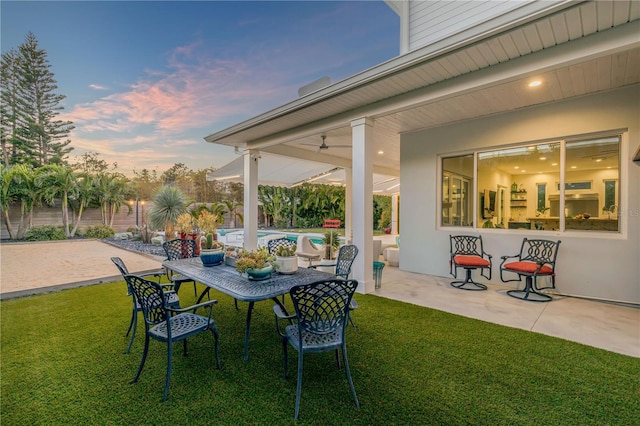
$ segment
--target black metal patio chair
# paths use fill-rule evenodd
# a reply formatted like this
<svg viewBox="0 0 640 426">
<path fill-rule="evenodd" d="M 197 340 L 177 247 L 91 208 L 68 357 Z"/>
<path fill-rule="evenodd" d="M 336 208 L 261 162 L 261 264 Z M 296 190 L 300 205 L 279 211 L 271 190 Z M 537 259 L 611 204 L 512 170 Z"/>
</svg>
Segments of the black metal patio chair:
<svg viewBox="0 0 640 426">
<path fill-rule="evenodd" d="M 162 247 L 165 251 L 168 260 L 176 260 L 196 257 L 196 244 L 195 240 L 187 239 L 175 239 L 163 243 Z M 168 278 L 175 286 L 176 293 L 177 293 L 183 283 L 192 282 L 194 287 L 194 294 L 197 298 L 197 289 L 195 280 L 169 270 L 166 271 Z"/>
<path fill-rule="evenodd" d="M 137 383 L 144 366 L 148 352 L 150 338 L 167 344 L 167 366 L 163 401 L 167 401 L 172 368 L 173 343 L 183 341 L 183 355 L 187 357 L 187 339 L 207 330 L 211 331 L 215 339 L 215 353 L 216 367 L 220 370 L 219 347 L 219 337 L 215 322 L 212 317 L 212 309 L 217 300 L 212 300 L 185 308 L 177 309 L 169 307 L 167 298 L 160 285 L 156 283 L 134 275 L 126 275 L 125 278 L 139 303 L 145 319 L 145 342 L 143 355 L 138 370 L 132 383 Z M 203 308 L 207 310 L 206 316 L 196 314 L 196 309 Z"/>
<path fill-rule="evenodd" d="M 336 261 L 334 264 L 322 265 L 312 265 L 308 268 L 327 267 L 335 267 L 334 274 L 346 280 L 350 278 L 349 277 L 353 263 L 359 251 L 356 245 L 344 245 L 340 247 Z M 356 300 L 352 298 L 349 308 L 350 312 L 358 308 L 358 304 Z M 349 322 L 355 327 L 352 317 L 349 314 Z"/>
<path fill-rule="evenodd" d="M 295 310 L 295 315 L 286 315 L 278 304 L 274 306 L 278 331 L 282 338 L 284 357 L 284 376 L 286 380 L 288 365 L 288 345 L 290 344 L 298 353 L 297 388 L 294 418 L 298 419 L 302 384 L 304 354 L 331 351 L 341 352 L 348 383 L 356 406 L 360 406 L 353 383 L 348 362 L 346 344 L 345 332 L 350 303 L 358 284 L 356 280 L 348 280 L 334 279 L 296 286 L 291 289 L 289 293 Z M 286 320 L 292 322 L 282 330 L 279 325 L 279 320 Z"/>
<path fill-rule="evenodd" d="M 525 288 L 522 290 L 510 290 L 506 293 L 515 298 L 529 301 L 544 302 L 552 301 L 552 296 L 538 292 L 544 289 L 555 289 L 555 280 L 556 274 L 555 270 L 558 251 L 561 240 L 556 241 L 540 239 L 532 239 L 524 238 L 521 247 L 519 254 L 511 256 L 501 256 L 502 261 L 500 267 L 500 277 L 503 282 L 521 281 L 522 277 L 525 277 Z M 552 285 L 545 287 L 539 287 L 537 281 L 539 277 L 549 277 Z M 502 276 L 504 272 L 508 272 L 517 274 L 517 279 L 506 279 Z"/>
<path fill-rule="evenodd" d="M 137 326 L 137 314 L 142 310 L 139 304 L 136 300 L 133 292 L 125 278 L 129 273 L 128 269 L 123 260 L 119 257 L 112 257 L 111 259 L 118 269 L 127 284 L 127 295 L 131 297 L 132 301 L 132 311 L 130 323 L 125 337 L 131 333 L 129 344 L 125 352 L 126 354 L 130 353 L 131 348 L 135 337 Z M 161 285 L 165 294 L 167 302 L 171 308 L 179 308 L 179 298 L 173 287 L 173 283 L 161 284 L 161 277 L 165 275 L 164 270 L 159 270 L 145 274 L 137 275 L 144 278 L 151 277 L 157 278 L 157 283 Z"/>
<path fill-rule="evenodd" d="M 457 279 L 457 269 L 461 268 L 465 269 L 466 275 L 465 280 L 451 281 L 453 287 L 465 290 L 486 290 L 487 286 L 483 284 L 475 282 L 472 278 L 472 271 L 476 269 L 480 269 L 480 274 L 489 280 L 491 279 L 492 269 L 492 256 L 484 251 L 483 244 L 481 236 L 465 235 L 450 235 L 450 274 Z M 484 274 L 488 269 L 488 275 Z"/>
</svg>

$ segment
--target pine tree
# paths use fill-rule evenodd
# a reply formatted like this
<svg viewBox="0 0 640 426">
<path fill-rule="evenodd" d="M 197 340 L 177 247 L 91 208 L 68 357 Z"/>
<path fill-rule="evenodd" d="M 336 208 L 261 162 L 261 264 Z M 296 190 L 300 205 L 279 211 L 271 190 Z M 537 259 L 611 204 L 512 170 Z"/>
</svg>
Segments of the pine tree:
<svg viewBox="0 0 640 426">
<path fill-rule="evenodd" d="M 21 106 L 20 100 L 18 96 L 19 84 L 19 74 L 21 57 L 15 49 L 12 49 L 7 52 L 2 54 L 2 58 L 0 68 L 1 96 L 0 107 L 0 144 L 2 152 L 2 163 L 7 167 L 11 164 L 15 164 L 18 153 L 18 148 L 20 144 L 19 138 L 21 130 L 25 128 L 24 110 Z"/>
<path fill-rule="evenodd" d="M 74 149 L 69 144 L 68 134 L 74 127 L 70 121 L 57 120 L 58 112 L 64 108 L 60 105 L 65 96 L 53 92 L 58 88 L 49 64 L 45 50 L 39 49 L 37 38 L 29 31 L 24 42 L 19 48 L 21 59 L 20 63 L 18 96 L 26 118 L 26 125 L 16 140 L 24 158 L 15 158 L 19 162 L 30 162 L 37 166 L 52 164 L 65 164 L 67 155 Z"/>
</svg>

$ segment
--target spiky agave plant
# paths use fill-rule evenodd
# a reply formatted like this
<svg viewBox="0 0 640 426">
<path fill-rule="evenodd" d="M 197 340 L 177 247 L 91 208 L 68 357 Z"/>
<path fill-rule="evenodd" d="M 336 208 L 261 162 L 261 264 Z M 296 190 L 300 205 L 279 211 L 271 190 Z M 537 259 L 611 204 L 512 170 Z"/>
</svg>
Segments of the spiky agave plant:
<svg viewBox="0 0 640 426">
<path fill-rule="evenodd" d="M 170 186 L 162 186 L 156 193 L 153 200 L 153 205 L 149 210 L 148 214 L 150 226 L 155 229 L 164 229 L 165 233 L 165 238 L 168 240 L 172 238 L 174 234 L 175 225 L 179 216 L 187 211 L 188 200 L 185 194 L 178 188 Z"/>
</svg>

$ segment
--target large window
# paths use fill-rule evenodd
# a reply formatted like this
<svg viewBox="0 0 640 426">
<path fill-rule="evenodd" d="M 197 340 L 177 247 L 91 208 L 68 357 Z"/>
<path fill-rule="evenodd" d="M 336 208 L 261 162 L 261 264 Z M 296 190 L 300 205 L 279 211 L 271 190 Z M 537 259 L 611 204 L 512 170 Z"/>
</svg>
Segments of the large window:
<svg viewBox="0 0 640 426">
<path fill-rule="evenodd" d="M 620 230 L 617 214 L 619 202 L 619 166 L 620 136 L 555 141 L 481 152 L 464 156 L 442 158 L 442 226 L 473 226 L 487 228 L 502 228 L 547 231 L 567 230 L 616 232 Z M 473 174 L 468 168 L 473 162 L 474 155 L 477 156 L 477 170 Z M 454 184 L 469 188 L 458 192 Z M 473 189 L 474 178 L 477 183 L 477 196 Z M 476 208 L 475 214 L 469 211 L 474 204 Z"/>
</svg>

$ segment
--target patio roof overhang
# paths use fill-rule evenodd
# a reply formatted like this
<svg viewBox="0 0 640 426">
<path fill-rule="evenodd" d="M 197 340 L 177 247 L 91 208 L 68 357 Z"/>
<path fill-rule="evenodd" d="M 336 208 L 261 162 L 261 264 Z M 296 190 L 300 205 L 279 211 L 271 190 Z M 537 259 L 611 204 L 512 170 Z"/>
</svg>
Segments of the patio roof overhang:
<svg viewBox="0 0 640 426">
<path fill-rule="evenodd" d="M 346 179 L 346 173 L 344 167 L 316 161 L 297 159 L 277 154 L 262 152 L 260 156 L 260 166 L 258 170 L 258 182 L 262 185 L 293 187 L 306 183 L 337 185 L 343 185 Z M 214 171 L 207 173 L 207 181 L 217 180 L 221 181 L 242 183 L 244 176 L 244 165 L 242 156 Z M 399 192 L 399 176 L 373 173 L 373 193 L 383 195 L 389 195 Z"/>
<path fill-rule="evenodd" d="M 400 134 L 473 119 L 632 85 L 640 82 L 640 7 L 632 7 L 632 2 L 626 2 L 627 8 L 618 7 L 616 20 L 612 20 L 611 9 L 595 6 L 594 2 L 583 2 L 488 37 L 435 49 L 430 46 L 410 52 L 262 114 L 205 137 L 207 142 L 274 153 L 290 157 L 321 161 L 338 166 L 341 161 L 351 163 L 351 149 L 328 150 L 330 156 L 320 153 L 311 145 L 320 143 L 320 134 L 326 134 L 328 145 L 352 145 L 351 121 L 363 117 L 371 117 L 375 122 L 374 149 L 385 153 L 373 159 L 373 167 L 384 167 L 390 175 L 399 176 L 400 163 L 399 146 Z M 535 90 L 529 90 L 528 83 L 535 78 L 544 82 Z"/>
</svg>

